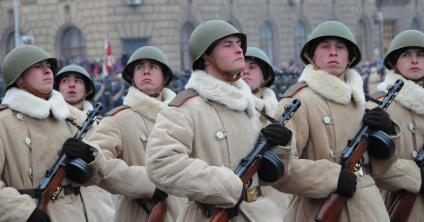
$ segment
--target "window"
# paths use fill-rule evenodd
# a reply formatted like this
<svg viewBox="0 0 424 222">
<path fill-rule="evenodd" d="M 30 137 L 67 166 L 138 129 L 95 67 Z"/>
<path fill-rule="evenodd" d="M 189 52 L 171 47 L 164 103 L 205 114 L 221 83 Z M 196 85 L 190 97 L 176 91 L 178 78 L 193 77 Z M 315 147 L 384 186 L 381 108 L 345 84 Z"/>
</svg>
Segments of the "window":
<svg viewBox="0 0 424 222">
<path fill-rule="evenodd" d="M 366 58 L 367 58 L 368 45 L 367 38 L 367 34 L 365 22 L 362 20 L 360 20 L 357 25 L 356 28 L 356 38 L 357 44 L 365 59 Z"/>
<path fill-rule="evenodd" d="M 421 28 L 420 24 L 417 18 L 414 18 L 411 23 L 411 29 L 416 30 L 420 30 Z"/>
<path fill-rule="evenodd" d="M 123 50 L 122 48 L 123 61 L 125 65 L 127 61 L 133 52 L 142 47 L 148 45 L 148 39 L 146 38 L 130 38 L 126 39 L 122 39 L 122 44 Z"/>
<path fill-rule="evenodd" d="M 86 40 L 78 28 L 77 28 L 73 26 L 65 29 L 64 30 L 62 35 L 60 39 L 61 39 L 60 50 L 60 54 L 62 58 L 73 61 L 81 61 L 87 59 L 86 46 Z"/>
<path fill-rule="evenodd" d="M 294 55 L 295 61 L 300 62 L 300 58 L 301 50 L 307 39 L 306 27 L 302 21 L 298 21 L 295 26 L 294 29 Z"/>
<path fill-rule="evenodd" d="M 180 50 L 181 56 L 180 55 L 181 61 L 181 69 L 184 70 L 191 70 L 191 64 L 192 62 L 190 57 L 189 48 L 189 40 L 190 36 L 194 29 L 194 27 L 190 22 L 186 22 L 182 27 L 181 32 L 181 41 L 180 46 L 181 46 Z"/>
<path fill-rule="evenodd" d="M 385 53 L 388 48 L 390 43 L 394 36 L 395 32 L 395 20 L 384 20 L 383 27 L 383 37 L 384 35 L 383 42 L 383 49 Z"/>
<path fill-rule="evenodd" d="M 271 63 L 274 61 L 273 44 L 273 34 L 271 26 L 269 23 L 270 22 L 266 22 L 261 26 L 260 31 L 260 48 L 269 56 Z"/>
<path fill-rule="evenodd" d="M 11 50 L 15 48 L 15 36 L 14 31 L 13 31 L 9 33 L 6 38 L 5 45 L 5 54 L 6 54 L 11 51 Z"/>
</svg>

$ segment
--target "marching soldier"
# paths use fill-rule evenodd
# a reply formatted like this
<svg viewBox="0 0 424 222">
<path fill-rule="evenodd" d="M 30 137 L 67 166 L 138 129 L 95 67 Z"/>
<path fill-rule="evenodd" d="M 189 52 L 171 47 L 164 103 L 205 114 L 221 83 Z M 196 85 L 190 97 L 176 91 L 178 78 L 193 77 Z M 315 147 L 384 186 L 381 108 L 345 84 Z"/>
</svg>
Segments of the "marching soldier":
<svg viewBox="0 0 424 222">
<path fill-rule="evenodd" d="M 387 114 L 382 109 L 375 109 L 365 113 L 366 104 L 361 76 L 353 68 L 361 60 L 361 54 L 351 31 L 344 24 L 334 21 L 327 21 L 317 26 L 310 35 L 301 52 L 301 57 L 306 66 L 297 83 L 286 92 L 280 102 L 275 116 L 282 113 L 283 106 L 294 98 L 300 99 L 302 104 L 297 113 L 288 124 L 288 128 L 293 131 L 297 149 L 287 181 L 281 188 L 282 191 L 294 194 L 285 219 L 289 221 L 313 221 L 325 198 L 334 192 L 347 198 L 347 203 L 342 212 L 339 221 L 390 221 L 383 200 L 370 172 L 376 173 L 382 171 L 379 167 L 386 166 L 394 161 L 396 155 L 392 155 L 386 160 L 377 160 L 371 155 L 364 155 L 364 161 L 355 173 L 341 168 L 340 161 L 341 154 L 349 139 L 353 138 L 363 124 L 374 130 L 379 129 L 390 135 L 395 134 L 395 125 Z M 377 149 L 376 153 L 381 151 Z"/>
<path fill-rule="evenodd" d="M 76 108 L 75 112 L 82 111 L 80 115 L 84 118 L 76 119 L 75 120 L 80 126 L 87 116 L 87 112 L 93 110 L 93 106 L 90 101 L 93 97 L 95 93 L 95 88 L 91 77 L 87 71 L 82 67 L 77 65 L 72 64 L 62 68 L 55 76 L 54 86 L 53 88 L 61 93 L 67 103 Z M 86 208 L 94 208 L 102 212 L 109 221 L 112 221 L 115 211 L 111 194 L 97 186 L 89 186 L 80 188 L 83 192 L 87 203 Z M 97 124 L 98 123 L 94 123 L 93 126 Z"/>
<path fill-rule="evenodd" d="M 122 105 L 109 112 L 96 128 L 93 134 L 89 136 L 89 140 L 99 146 L 109 160 L 104 175 L 104 180 L 98 185 L 113 193 L 122 195 L 118 199 L 115 221 L 147 221 L 150 212 L 155 204 L 166 198 L 167 209 L 166 220 L 170 222 L 175 220 L 183 203 L 181 199 L 170 195 L 167 199 L 167 194 L 157 188 L 147 177 L 145 166 L 145 151 L 147 143 L 158 113 L 175 97 L 175 93 L 166 87 L 172 79 L 172 73 L 166 55 L 156 47 L 146 46 L 135 51 L 122 71 L 123 78 L 131 85 Z"/>
<path fill-rule="evenodd" d="M 276 110 L 278 103 L 277 97 L 274 92 L 270 87 L 273 83 L 275 78 L 275 74 L 268 56 L 267 56 L 265 52 L 258 48 L 254 47 L 248 47 L 246 51 L 245 60 L 246 65 L 242 73 L 242 78 L 251 89 L 256 108 L 260 112 L 266 115 L 259 114 L 262 126 L 266 126 L 269 122 L 265 115 L 271 116 L 273 115 Z M 264 194 L 267 194 L 277 204 L 284 215 L 291 199 L 291 194 L 285 194 L 276 190 L 270 186 L 264 186 L 262 190 Z"/>
<path fill-rule="evenodd" d="M 3 76 L 8 88 L 1 107 L 0 116 L 0 172 L 1 176 L 0 185 L 0 221 L 27 221 L 32 222 L 65 221 L 108 221 L 107 214 L 96 208 L 87 208 L 87 204 L 96 202 L 93 200 L 87 200 L 85 195 L 78 185 L 66 178 L 61 183 L 62 190 L 55 200 L 49 201 L 47 213 L 37 208 L 38 193 L 36 189 L 46 172 L 58 159 L 58 154 L 64 153 L 71 159 L 80 158 L 94 169 L 98 168 L 99 160 L 102 156 L 99 151 L 85 143 L 72 138 L 77 130 L 69 120 L 77 115 L 65 101 L 60 93 L 53 89 L 53 81 L 57 65 L 56 59 L 52 58 L 47 52 L 35 46 L 23 46 L 13 50 L 6 55 L 3 62 Z M 92 177 L 92 183 L 96 183 L 99 176 Z"/>
<path fill-rule="evenodd" d="M 179 94 L 158 116 L 155 126 L 149 139 L 146 158 L 148 175 L 159 188 L 171 194 L 189 198 L 177 221 L 208 221 L 215 208 L 226 208 L 230 211 L 234 221 L 282 221 L 282 216 L 279 209 L 268 196 L 262 195 L 258 177 L 254 176 L 250 184 L 245 186 L 240 178 L 233 172 L 240 162 L 254 147 L 261 127 L 250 89 L 245 82 L 239 79 L 245 65 L 244 56 L 246 49 L 246 36 L 231 25 L 223 21 L 217 20 L 202 22 L 193 32 L 189 41 L 189 45 L 193 71 L 186 86 L 186 90 Z M 291 151 L 290 147 L 281 147 L 288 145 L 291 139 L 291 132 L 279 124 L 272 124 L 261 131 L 272 145 L 277 145 L 274 150 L 283 159 L 283 163 L 288 164 Z"/>
<path fill-rule="evenodd" d="M 415 163 L 414 159 L 423 148 L 424 142 L 424 35 L 422 32 L 414 30 L 408 30 L 402 32 L 395 36 L 390 45 L 384 60 L 384 65 L 389 70 L 383 83 L 378 86 L 379 92 L 372 95 L 377 98 L 382 94 L 387 92 L 387 87 L 399 79 L 404 80 L 404 85 L 387 111 L 396 123 L 400 126 L 402 134 L 399 140 L 399 159 L 385 174 L 380 176 L 377 181 L 380 187 L 393 193 L 383 192 L 388 206 L 392 204 L 398 191 L 402 189 L 416 194 L 424 192 L 423 180 L 424 176 L 424 170 Z M 412 222 L 424 221 L 424 216 L 421 211 L 424 209 L 424 200 L 422 195 L 417 195 L 414 205 L 407 221 Z"/>
</svg>

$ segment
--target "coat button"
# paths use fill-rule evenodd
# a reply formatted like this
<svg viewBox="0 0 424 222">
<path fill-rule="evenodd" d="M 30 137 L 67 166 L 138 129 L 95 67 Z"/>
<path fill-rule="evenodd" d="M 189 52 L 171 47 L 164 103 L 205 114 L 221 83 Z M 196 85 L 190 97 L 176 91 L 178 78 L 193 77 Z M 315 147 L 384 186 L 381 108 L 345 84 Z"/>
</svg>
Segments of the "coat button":
<svg viewBox="0 0 424 222">
<path fill-rule="evenodd" d="M 416 127 L 415 123 L 411 122 L 410 124 L 409 122 L 409 127 L 408 128 L 413 132 L 415 132 Z"/>
<path fill-rule="evenodd" d="M 31 145 L 31 140 L 28 136 L 25 140 L 25 142 L 28 146 Z"/>
<path fill-rule="evenodd" d="M 23 114 L 21 113 L 17 113 L 16 116 L 19 120 L 22 120 L 23 118 Z"/>
<path fill-rule="evenodd" d="M 141 135 L 141 140 L 144 142 L 148 141 L 147 140 L 147 136 L 144 134 Z"/>
<path fill-rule="evenodd" d="M 226 136 L 225 132 L 221 131 L 217 131 L 219 132 L 216 132 L 215 136 L 218 141 L 224 139 Z"/>
<path fill-rule="evenodd" d="M 330 116 L 326 116 L 324 117 L 323 118 L 323 122 L 327 125 L 332 124 L 332 120 Z"/>
</svg>

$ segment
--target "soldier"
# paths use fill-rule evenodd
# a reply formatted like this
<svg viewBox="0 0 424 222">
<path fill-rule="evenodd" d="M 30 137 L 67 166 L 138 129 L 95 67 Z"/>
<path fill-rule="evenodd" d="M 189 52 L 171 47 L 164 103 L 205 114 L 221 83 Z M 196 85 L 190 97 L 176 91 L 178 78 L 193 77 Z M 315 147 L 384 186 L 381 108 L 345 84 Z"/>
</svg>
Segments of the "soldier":
<svg viewBox="0 0 424 222">
<path fill-rule="evenodd" d="M 285 218 L 288 221 L 313 221 L 318 210 L 327 196 L 334 192 L 347 198 L 347 204 L 343 210 L 339 221 L 390 221 L 378 188 L 375 186 L 373 178 L 370 174 L 370 164 L 373 164 L 372 173 L 378 173 L 385 166 L 393 161 L 395 155 L 386 160 L 377 160 L 370 155 L 365 154 L 363 163 L 354 174 L 348 170 L 340 168 L 340 156 L 349 139 L 353 138 L 363 123 L 375 130 L 379 129 L 391 135 L 395 133 L 394 124 L 388 115 L 381 109 L 376 109 L 365 113 L 366 104 L 361 76 L 353 68 L 361 60 L 361 55 L 353 34 L 344 24 L 334 21 L 327 21 L 317 26 L 310 35 L 301 52 L 301 57 L 306 66 L 297 83 L 286 92 L 280 102 L 275 116 L 282 113 L 282 109 L 286 103 L 296 98 L 301 100 L 302 105 L 288 124 L 288 128 L 292 130 L 296 139 L 297 150 L 289 173 L 289 177 L 281 190 L 294 195 Z M 381 150 L 377 149 L 376 154 Z"/>
<path fill-rule="evenodd" d="M 61 94 L 53 89 L 53 80 L 57 65 L 56 59 L 51 57 L 47 52 L 35 46 L 23 46 L 13 50 L 6 55 L 3 62 L 3 76 L 7 87 L 7 91 L 3 101 L 0 113 L 0 168 L 1 179 L 0 184 L 0 221 L 28 221 L 35 222 L 58 221 L 108 221 L 107 214 L 95 208 L 86 208 L 87 204 L 95 202 L 95 200 L 87 200 L 85 195 L 78 185 L 65 178 L 61 184 L 62 190 L 56 199 L 49 202 L 47 214 L 36 207 L 37 188 L 47 169 L 51 168 L 58 158 L 59 151 L 66 154 L 70 159 L 80 158 L 96 170 L 102 154 L 98 150 L 85 143 L 72 138 L 77 130 L 69 120 L 77 115 L 70 106 L 66 103 Z M 98 176 L 92 178 L 92 182 L 96 184 Z"/>
<path fill-rule="evenodd" d="M 413 193 L 421 193 L 424 191 L 423 180 L 424 176 L 422 168 L 418 167 L 414 161 L 415 155 L 422 150 L 424 142 L 424 58 L 424 33 L 413 30 L 408 30 L 402 32 L 395 36 L 391 42 L 387 53 L 384 60 L 385 67 L 389 70 L 383 83 L 378 86 L 379 93 L 372 95 L 378 98 L 382 94 L 387 92 L 387 86 L 394 83 L 398 79 L 404 80 L 404 85 L 395 99 L 387 111 L 395 122 L 399 124 L 402 133 L 400 138 L 399 155 L 399 160 L 385 174 L 380 176 L 377 181 L 379 186 L 383 189 L 394 192 L 389 194 L 384 193 L 386 198 L 386 202 L 389 207 L 394 200 L 394 198 L 399 190 L 403 189 Z M 424 209 L 424 200 L 422 195 L 418 195 L 413 207 L 408 221 L 413 222 L 424 221 L 424 216 L 421 211 Z"/>
<path fill-rule="evenodd" d="M 87 71 L 83 67 L 76 65 L 72 64 L 62 68 L 55 76 L 55 80 L 54 89 L 59 91 L 63 96 L 66 102 L 79 109 L 85 112 L 89 110 L 93 110 L 93 107 L 90 101 L 95 95 L 95 90 L 94 83 L 91 77 Z"/>
<path fill-rule="evenodd" d="M 98 145 L 109 159 L 103 181 L 98 185 L 111 192 L 122 195 L 118 201 L 115 221 L 147 221 L 150 211 L 154 204 L 166 198 L 167 194 L 157 189 L 155 185 L 147 178 L 145 167 L 145 154 L 146 144 L 156 119 L 157 114 L 175 97 L 175 93 L 166 87 L 172 79 L 172 73 L 166 55 L 156 47 L 146 46 L 137 50 L 132 54 L 122 72 L 123 77 L 131 86 L 124 100 L 124 105 L 116 108 L 108 113 L 88 139 Z M 173 196 L 169 196 L 166 201 L 168 210 L 167 209 L 166 221 L 175 221 L 180 208 L 180 200 Z"/>
<path fill-rule="evenodd" d="M 55 76 L 54 89 L 60 91 L 66 102 L 82 112 L 80 116 L 85 117 L 79 120 L 75 120 L 81 125 L 84 120 L 87 116 L 87 111 L 93 110 L 93 106 L 90 101 L 94 97 L 95 91 L 94 84 L 91 77 L 83 67 L 71 64 L 62 68 Z M 115 211 L 111 194 L 99 187 L 95 186 L 88 186 L 86 187 L 80 187 L 83 193 L 87 202 L 86 206 L 90 211 L 93 208 L 102 212 L 106 218 L 107 218 L 111 221 Z M 97 124 L 96 121 L 93 126 Z"/>
<path fill-rule="evenodd" d="M 245 60 L 246 64 L 242 74 L 242 78 L 250 88 L 252 92 L 255 105 L 257 110 L 265 114 L 260 116 L 261 123 L 263 127 L 269 123 L 267 118 L 264 115 L 272 116 L 273 115 L 278 104 L 278 101 L 274 92 L 270 87 L 273 83 L 275 78 L 275 74 L 268 57 L 265 52 L 258 48 L 254 47 L 248 47 L 246 51 Z M 270 186 L 264 186 L 262 189 L 263 193 L 271 198 L 279 207 L 284 215 L 291 199 L 291 195 L 280 192 Z"/>
<path fill-rule="evenodd" d="M 189 45 L 193 71 L 186 86 L 187 90 L 182 92 L 170 103 L 170 107 L 166 108 L 159 114 L 148 144 L 146 160 L 148 175 L 159 188 L 178 196 L 188 197 L 189 201 L 179 216 L 178 221 L 208 221 L 209 217 L 216 207 L 223 208 L 231 208 L 234 221 L 282 221 L 282 216 L 278 208 L 268 196 L 262 196 L 257 175 L 253 177 L 251 184 L 245 186 L 239 177 L 234 172 L 240 161 L 244 157 L 254 148 L 261 126 L 255 109 L 251 91 L 245 82 L 239 79 L 241 73 L 245 66 L 244 56 L 246 49 L 246 36 L 231 25 L 218 19 L 204 22 L 194 29 L 189 41 Z M 272 145 L 288 145 L 291 139 L 291 132 L 279 124 L 272 124 L 261 131 Z M 275 146 L 274 151 L 284 158 L 288 158 L 291 151 L 290 147 Z M 289 160 L 283 160 L 287 164 Z"/>
</svg>

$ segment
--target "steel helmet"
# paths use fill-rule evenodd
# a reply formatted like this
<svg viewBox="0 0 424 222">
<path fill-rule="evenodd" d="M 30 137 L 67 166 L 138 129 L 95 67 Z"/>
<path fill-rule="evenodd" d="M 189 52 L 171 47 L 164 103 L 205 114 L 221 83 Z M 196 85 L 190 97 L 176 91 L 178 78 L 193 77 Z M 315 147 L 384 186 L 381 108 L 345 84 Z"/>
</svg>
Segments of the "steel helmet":
<svg viewBox="0 0 424 222">
<path fill-rule="evenodd" d="M 424 35 L 421 31 L 413 30 L 406 30 L 396 35 L 393 39 L 390 44 L 386 55 L 384 59 L 384 63 L 385 67 L 389 69 L 393 69 L 396 64 L 398 58 L 403 49 L 414 47 L 415 48 L 423 48 L 424 50 Z"/>
<path fill-rule="evenodd" d="M 316 26 L 309 36 L 307 41 L 304 45 L 301 51 L 301 56 L 302 61 L 306 64 L 311 63 L 306 59 L 305 54 L 312 58 L 314 54 L 314 51 L 317 45 L 323 38 L 328 37 L 334 37 L 339 38 L 345 41 L 347 45 L 349 52 L 349 62 L 350 60 L 349 68 L 356 66 L 360 62 L 361 58 L 361 53 L 358 46 L 357 46 L 355 37 L 351 31 L 347 26 L 340 22 L 336 21 L 326 21 Z"/>
<path fill-rule="evenodd" d="M 192 62 L 192 66 L 193 70 L 196 69 L 195 64 L 207 50 L 209 47 L 214 45 L 214 43 L 223 38 L 231 35 L 235 35 L 239 36 L 242 42 L 241 48 L 243 49 L 243 53 L 246 54 L 246 35 L 238 31 L 235 27 L 228 23 L 224 21 L 220 20 L 211 20 L 202 23 L 194 29 L 190 37 L 189 42 L 189 49 L 190 55 Z"/>
<path fill-rule="evenodd" d="M 82 67 L 78 65 L 72 64 L 64 67 L 56 74 L 55 79 L 54 85 L 54 89 L 58 90 L 61 78 L 63 78 L 65 74 L 69 73 L 73 73 L 77 74 L 83 78 L 84 80 L 87 96 L 86 95 L 86 100 L 90 100 L 94 97 L 95 93 L 95 88 L 94 83 L 91 77 L 87 71 Z"/>
<path fill-rule="evenodd" d="M 269 58 L 264 51 L 258 48 L 254 47 L 248 47 L 246 51 L 245 59 L 249 59 L 249 58 L 253 60 L 258 61 L 263 73 L 265 81 L 266 80 L 267 81 L 265 85 L 267 87 L 271 86 L 274 80 L 275 76 L 275 74 L 271 64 Z"/>
<path fill-rule="evenodd" d="M 57 60 L 49 55 L 46 51 L 36 46 L 32 45 L 25 45 L 14 49 L 7 54 L 4 59 L 2 66 L 3 78 L 8 89 L 20 76 L 21 76 L 26 69 L 35 64 L 44 60 L 48 60 L 52 71 L 55 75 L 57 66 Z"/>
<path fill-rule="evenodd" d="M 164 86 L 168 85 L 172 79 L 172 73 L 167 56 L 159 49 L 155 47 L 151 46 L 145 46 L 136 50 L 130 57 L 127 63 L 122 72 L 122 76 L 131 86 L 132 82 L 131 79 L 132 79 L 134 68 L 134 63 L 139 60 L 144 59 L 150 59 L 160 63 L 166 82 Z"/>
</svg>

